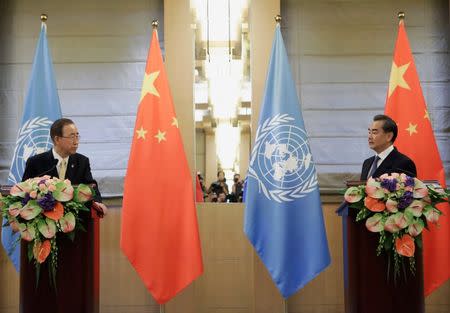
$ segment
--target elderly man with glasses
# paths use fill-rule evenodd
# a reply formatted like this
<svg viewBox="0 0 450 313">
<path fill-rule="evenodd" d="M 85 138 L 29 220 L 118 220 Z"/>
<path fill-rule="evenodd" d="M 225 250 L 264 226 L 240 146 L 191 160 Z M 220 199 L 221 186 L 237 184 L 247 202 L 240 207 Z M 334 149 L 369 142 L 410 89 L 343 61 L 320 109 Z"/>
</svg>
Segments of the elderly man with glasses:
<svg viewBox="0 0 450 313">
<path fill-rule="evenodd" d="M 89 159 L 85 156 L 76 152 L 78 148 L 80 136 L 77 128 L 75 124 L 72 120 L 66 118 L 62 118 L 55 121 L 50 128 L 50 136 L 53 142 L 53 148 L 48 151 L 29 158 L 26 163 L 26 167 L 21 181 L 23 181 L 29 178 L 46 175 L 58 177 L 61 179 L 69 179 L 73 185 L 82 184 L 95 184 L 95 190 L 96 194 L 93 205 L 101 214 L 105 214 L 107 210 L 106 206 L 101 201 L 101 195 L 97 187 L 97 182 L 93 179 L 90 167 Z"/>
</svg>

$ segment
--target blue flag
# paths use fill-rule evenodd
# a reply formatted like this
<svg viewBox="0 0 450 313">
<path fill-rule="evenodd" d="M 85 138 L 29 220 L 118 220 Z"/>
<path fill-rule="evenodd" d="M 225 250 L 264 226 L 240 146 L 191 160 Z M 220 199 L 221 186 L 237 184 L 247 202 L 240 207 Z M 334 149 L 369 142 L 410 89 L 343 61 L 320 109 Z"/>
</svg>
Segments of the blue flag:
<svg viewBox="0 0 450 313">
<path fill-rule="evenodd" d="M 330 264 L 330 258 L 321 205 L 317 176 L 297 95 L 279 25 L 277 25 L 275 32 L 265 90 L 255 141 L 251 155 L 247 179 L 244 230 L 250 241 L 269 272 L 273 280 L 283 297 L 287 298 L 304 286 Z"/>
<path fill-rule="evenodd" d="M 61 118 L 61 109 L 54 74 L 51 55 L 48 46 L 46 34 L 46 24 L 42 23 L 40 35 L 34 58 L 29 86 L 25 101 L 21 126 L 18 132 L 18 136 L 8 180 L 9 184 L 15 184 L 21 181 L 27 159 L 32 156 L 49 150 L 53 146 L 50 136 L 50 126 L 57 119 Z M 18 272 L 20 268 L 20 245 L 18 241 L 20 237 L 18 233 L 13 233 L 9 226 L 2 227 L 2 244 Z M 8 221 L 4 220 L 3 224 Z"/>
</svg>

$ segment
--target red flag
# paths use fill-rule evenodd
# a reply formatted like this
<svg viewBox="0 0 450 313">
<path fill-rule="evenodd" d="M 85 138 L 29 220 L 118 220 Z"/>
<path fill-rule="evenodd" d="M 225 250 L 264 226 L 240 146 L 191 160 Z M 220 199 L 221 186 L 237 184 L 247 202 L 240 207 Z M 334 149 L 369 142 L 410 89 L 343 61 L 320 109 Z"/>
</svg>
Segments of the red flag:
<svg viewBox="0 0 450 313">
<path fill-rule="evenodd" d="M 439 180 L 440 184 L 445 187 L 445 173 L 433 133 L 429 115 L 422 92 L 417 72 L 404 25 L 403 19 L 399 24 L 398 34 L 391 71 L 385 110 L 386 114 L 390 116 L 397 122 L 399 130 L 395 144 L 401 152 L 413 159 L 417 168 L 418 178 L 425 180 Z M 450 268 L 450 259 L 449 254 L 450 238 L 449 223 L 450 211 L 448 203 L 437 206 L 444 214 L 439 221 L 439 227 L 429 224 L 431 230 L 423 232 L 424 246 L 424 281 L 425 295 L 428 295 L 441 285 L 449 278 Z"/>
<path fill-rule="evenodd" d="M 121 248 L 157 302 L 161 304 L 168 301 L 200 275 L 203 271 L 203 267 L 192 181 L 175 113 L 157 36 L 157 31 L 153 29 L 153 35 L 147 61 L 140 102 L 136 119 L 124 188 L 121 235 Z"/>
</svg>

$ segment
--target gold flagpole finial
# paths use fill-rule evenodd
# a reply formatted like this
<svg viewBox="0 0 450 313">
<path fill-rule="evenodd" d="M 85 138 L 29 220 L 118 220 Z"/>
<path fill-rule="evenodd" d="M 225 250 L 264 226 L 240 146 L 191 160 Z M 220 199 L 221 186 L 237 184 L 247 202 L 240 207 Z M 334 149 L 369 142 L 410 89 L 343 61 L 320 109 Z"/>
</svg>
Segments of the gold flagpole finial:
<svg viewBox="0 0 450 313">
<path fill-rule="evenodd" d="M 45 23 L 46 22 L 48 18 L 47 14 L 43 13 L 40 17 L 41 21 Z"/>
<path fill-rule="evenodd" d="M 155 19 L 152 21 L 152 25 L 153 29 L 157 29 L 158 27 L 158 21 L 159 20 Z"/>
<path fill-rule="evenodd" d="M 275 20 L 277 24 L 280 24 L 282 19 L 281 14 L 280 16 L 279 14 L 275 16 Z"/>
<path fill-rule="evenodd" d="M 399 12 L 398 13 L 398 17 L 401 21 L 402 20 L 405 18 L 405 13 L 401 11 Z"/>
</svg>

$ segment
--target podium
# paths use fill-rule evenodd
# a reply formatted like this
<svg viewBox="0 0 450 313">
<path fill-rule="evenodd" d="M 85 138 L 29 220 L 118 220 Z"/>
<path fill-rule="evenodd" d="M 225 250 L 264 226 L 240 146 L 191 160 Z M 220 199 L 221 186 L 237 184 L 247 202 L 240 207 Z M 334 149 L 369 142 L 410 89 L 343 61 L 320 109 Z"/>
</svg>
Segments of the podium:
<svg viewBox="0 0 450 313">
<path fill-rule="evenodd" d="M 77 231 L 73 242 L 66 236 L 60 234 L 57 239 L 58 251 L 56 282 L 56 290 L 51 287 L 47 262 L 41 264 L 39 281 L 37 285 L 35 263 L 28 261 L 28 242 L 21 240 L 20 279 L 20 313 L 99 313 L 99 218 L 93 218 L 94 213 L 81 211 L 80 215 L 85 231 Z M 2 185 L 1 194 L 9 194 L 9 188 Z"/>
<path fill-rule="evenodd" d="M 342 217 L 344 268 L 344 281 L 345 313 L 398 313 L 402 312 L 415 313 L 425 313 L 422 249 L 415 249 L 416 272 L 413 276 L 409 270 L 409 262 L 405 262 L 405 271 L 401 268 L 401 272 L 394 283 L 393 268 L 393 260 L 389 261 L 388 256 L 383 252 L 380 256 L 376 256 L 379 234 L 368 231 L 363 221 L 355 222 L 357 212 L 344 202 L 336 211 Z M 361 185 L 366 182 L 347 182 L 348 187 Z M 389 266 L 390 276 L 387 276 Z"/>
</svg>

